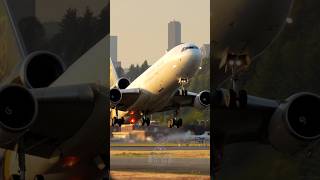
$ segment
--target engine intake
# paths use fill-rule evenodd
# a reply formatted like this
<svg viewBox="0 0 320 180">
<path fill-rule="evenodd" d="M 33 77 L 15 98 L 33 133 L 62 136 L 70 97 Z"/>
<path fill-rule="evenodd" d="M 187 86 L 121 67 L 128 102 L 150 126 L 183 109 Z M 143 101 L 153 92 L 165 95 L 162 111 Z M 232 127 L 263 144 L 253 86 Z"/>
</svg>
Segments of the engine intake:
<svg viewBox="0 0 320 180">
<path fill-rule="evenodd" d="M 23 134 L 33 123 L 37 115 L 38 105 L 37 107 L 37 102 L 31 93 L 25 88 L 15 85 L 1 87 L 0 92 L 0 147 L 7 143 L 12 142 Z"/>
<path fill-rule="evenodd" d="M 273 115 L 269 127 L 269 139 L 272 145 L 278 149 L 283 152 L 290 153 L 295 153 L 309 145 L 313 141 L 320 138 L 320 97 L 314 94 L 310 93 L 298 93 L 288 98 L 285 102 L 280 105 Z"/>
<path fill-rule="evenodd" d="M 40 88 L 47 87 L 57 79 L 65 70 L 65 66 L 60 58 L 55 54 L 45 51 L 37 51 L 35 52 L 30 54 L 26 59 L 22 67 L 21 72 L 21 79 L 23 83 L 24 84 L 28 87 L 33 88 Z"/>
<path fill-rule="evenodd" d="M 114 105 L 118 104 L 121 100 L 122 98 L 122 94 L 120 90 L 116 88 L 114 88 L 110 90 L 110 100 L 113 105 Z"/>
<path fill-rule="evenodd" d="M 199 109 L 203 109 L 207 108 L 210 104 L 210 92 L 208 91 L 203 91 L 199 93 L 196 97 L 194 101 L 194 107 L 195 107 Z"/>
<path fill-rule="evenodd" d="M 117 87 L 120 89 L 124 89 L 128 87 L 130 85 L 130 81 L 126 78 L 120 78 L 117 83 Z"/>
</svg>

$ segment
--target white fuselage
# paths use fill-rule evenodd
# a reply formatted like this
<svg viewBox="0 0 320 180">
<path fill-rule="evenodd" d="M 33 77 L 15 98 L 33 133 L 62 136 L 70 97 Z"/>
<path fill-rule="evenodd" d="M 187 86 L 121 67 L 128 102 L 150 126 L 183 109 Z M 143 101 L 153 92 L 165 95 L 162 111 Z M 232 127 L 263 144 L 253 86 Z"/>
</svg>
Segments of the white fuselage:
<svg viewBox="0 0 320 180">
<path fill-rule="evenodd" d="M 141 90 L 141 94 L 137 100 L 128 110 L 141 111 L 150 113 L 158 111 L 162 109 L 168 103 L 178 90 L 179 86 L 179 78 L 192 78 L 195 73 L 199 69 L 201 61 L 201 54 L 199 48 L 193 44 L 189 43 L 185 43 L 175 47 L 168 52 L 142 74 L 133 81 L 127 88 L 138 88 Z"/>
</svg>

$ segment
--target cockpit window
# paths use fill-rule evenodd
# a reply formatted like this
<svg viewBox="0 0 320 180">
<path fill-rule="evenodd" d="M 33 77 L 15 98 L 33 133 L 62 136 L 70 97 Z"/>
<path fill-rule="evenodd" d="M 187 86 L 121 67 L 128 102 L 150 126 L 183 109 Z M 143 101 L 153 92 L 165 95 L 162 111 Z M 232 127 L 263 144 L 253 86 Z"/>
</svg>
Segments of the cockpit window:
<svg viewBox="0 0 320 180">
<path fill-rule="evenodd" d="M 200 49 L 196 46 L 185 46 L 187 47 L 183 47 L 181 51 L 182 52 L 188 49 Z"/>
</svg>

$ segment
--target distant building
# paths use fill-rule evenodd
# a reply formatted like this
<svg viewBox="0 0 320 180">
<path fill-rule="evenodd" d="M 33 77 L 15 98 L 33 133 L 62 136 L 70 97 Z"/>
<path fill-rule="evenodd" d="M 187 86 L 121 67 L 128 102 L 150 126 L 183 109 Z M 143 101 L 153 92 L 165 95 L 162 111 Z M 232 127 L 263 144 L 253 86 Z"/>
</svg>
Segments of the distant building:
<svg viewBox="0 0 320 180">
<path fill-rule="evenodd" d="M 117 36 L 110 36 L 110 57 L 115 67 L 118 67 L 117 58 Z"/>
<path fill-rule="evenodd" d="M 168 49 L 167 49 L 168 51 L 174 47 L 180 44 L 181 44 L 181 23 L 178 21 L 173 20 L 168 23 Z"/>
<path fill-rule="evenodd" d="M 203 44 L 201 48 L 200 48 L 202 56 L 202 58 L 209 58 L 210 56 L 210 44 Z"/>
</svg>

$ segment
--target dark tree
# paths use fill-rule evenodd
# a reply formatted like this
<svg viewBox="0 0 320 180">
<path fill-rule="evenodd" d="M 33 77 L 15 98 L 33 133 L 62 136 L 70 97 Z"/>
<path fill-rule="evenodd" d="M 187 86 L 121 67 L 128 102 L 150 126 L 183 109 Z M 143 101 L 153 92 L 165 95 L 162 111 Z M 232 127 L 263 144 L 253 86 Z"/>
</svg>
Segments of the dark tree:
<svg viewBox="0 0 320 180">
<path fill-rule="evenodd" d="M 36 17 L 28 17 L 19 21 L 19 29 L 23 38 L 23 39 L 27 52 L 30 52 L 42 49 L 45 45 L 46 43 L 45 34 L 45 29 Z"/>
</svg>

